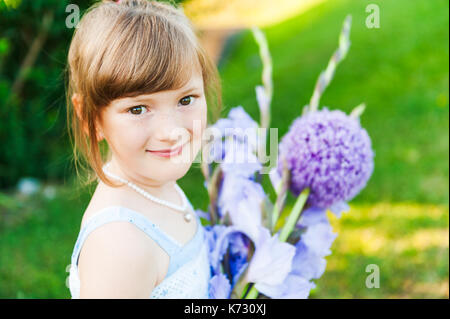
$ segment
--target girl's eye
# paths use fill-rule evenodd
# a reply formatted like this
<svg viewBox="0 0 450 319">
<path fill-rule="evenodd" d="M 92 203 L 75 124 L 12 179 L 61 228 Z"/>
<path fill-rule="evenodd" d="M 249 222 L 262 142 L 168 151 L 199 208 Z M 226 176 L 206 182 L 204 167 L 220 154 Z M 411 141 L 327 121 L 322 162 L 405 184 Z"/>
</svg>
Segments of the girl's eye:
<svg viewBox="0 0 450 319">
<path fill-rule="evenodd" d="M 144 107 L 146 106 L 140 105 L 139 106 L 135 106 L 129 109 L 128 112 L 134 115 L 138 115 L 143 114 L 141 110 L 146 108 Z"/>
<path fill-rule="evenodd" d="M 195 99 L 195 96 L 191 95 L 190 96 L 186 96 L 184 97 L 180 100 L 180 104 L 183 106 L 187 106 L 191 104 L 192 104 Z"/>
</svg>

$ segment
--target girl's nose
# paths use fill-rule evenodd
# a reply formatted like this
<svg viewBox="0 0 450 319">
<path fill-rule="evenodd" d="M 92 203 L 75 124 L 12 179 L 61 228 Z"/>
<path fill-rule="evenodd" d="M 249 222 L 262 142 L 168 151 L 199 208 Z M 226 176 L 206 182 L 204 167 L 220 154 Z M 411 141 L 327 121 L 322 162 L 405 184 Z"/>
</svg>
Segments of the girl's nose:
<svg viewBox="0 0 450 319">
<path fill-rule="evenodd" d="M 155 127 L 154 135 L 155 139 L 162 141 L 168 141 L 176 143 L 176 142 L 181 140 L 186 133 L 186 129 L 182 127 L 176 117 L 172 114 L 163 113 L 157 117 L 156 121 L 151 124 Z"/>
</svg>

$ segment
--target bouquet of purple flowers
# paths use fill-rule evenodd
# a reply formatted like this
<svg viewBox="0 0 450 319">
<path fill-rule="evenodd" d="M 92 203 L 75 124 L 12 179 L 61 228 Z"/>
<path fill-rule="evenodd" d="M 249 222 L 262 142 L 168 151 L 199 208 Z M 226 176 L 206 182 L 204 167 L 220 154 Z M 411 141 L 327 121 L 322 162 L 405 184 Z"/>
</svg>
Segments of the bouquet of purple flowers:
<svg viewBox="0 0 450 319">
<path fill-rule="evenodd" d="M 205 227 L 209 244 L 209 253 L 212 276 L 210 283 L 210 298 L 307 298 L 316 284 L 311 280 L 320 278 L 326 269 L 326 256 L 331 254 L 330 248 L 337 235 L 333 232 L 326 213 L 328 209 L 338 216 L 349 209 L 347 202 L 357 195 L 366 185 L 374 169 L 374 154 L 368 134 L 360 124 L 359 117 L 365 108 L 363 104 L 357 107 L 348 115 L 339 110 L 318 109 L 320 97 L 332 78 L 337 64 L 345 57 L 350 45 L 349 36 L 351 19 L 349 15 L 345 21 L 340 37 L 339 44 L 326 69 L 319 77 L 310 103 L 304 107 L 302 115 L 294 120 L 288 132 L 278 145 L 277 134 L 270 134 L 270 142 L 276 137 L 274 153 L 271 147 L 270 157 L 276 156 L 277 164 L 269 168 L 262 166 L 267 160 L 266 153 L 272 94 L 272 64 L 266 38 L 258 28 L 251 29 L 259 46 L 263 65 L 262 86 L 256 86 L 256 96 L 261 113 L 260 123 L 255 122 L 241 106 L 231 109 L 227 118 L 220 119 L 208 129 L 213 132 L 213 140 L 205 149 L 207 161 L 202 161 L 202 170 L 210 199 L 208 212 L 196 211 L 210 221 Z M 273 203 L 261 185 L 262 175 L 266 172 L 269 176 L 276 198 Z M 285 218 L 279 217 L 284 208 L 288 190 L 296 197 L 295 204 Z"/>
</svg>

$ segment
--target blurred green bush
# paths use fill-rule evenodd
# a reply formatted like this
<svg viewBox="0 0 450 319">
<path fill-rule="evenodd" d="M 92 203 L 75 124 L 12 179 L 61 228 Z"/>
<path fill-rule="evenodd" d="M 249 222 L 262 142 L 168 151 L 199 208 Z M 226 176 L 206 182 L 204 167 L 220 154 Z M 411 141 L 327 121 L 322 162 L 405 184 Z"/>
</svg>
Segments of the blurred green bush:
<svg viewBox="0 0 450 319">
<path fill-rule="evenodd" d="M 14 186 L 20 177 L 29 176 L 52 181 L 61 180 L 73 173 L 69 160 L 72 154 L 66 128 L 66 113 L 64 83 L 64 71 L 68 49 L 74 29 L 66 27 L 66 18 L 72 11 L 65 12 L 68 4 L 78 4 L 81 16 L 86 9 L 96 1 L 90 0 L 71 1 L 67 0 L 36 0 L 32 1 L 10 0 L 0 0 L 0 144 L 4 150 L 0 154 L 0 189 Z M 170 0 L 174 3 L 179 3 L 183 0 Z"/>
</svg>

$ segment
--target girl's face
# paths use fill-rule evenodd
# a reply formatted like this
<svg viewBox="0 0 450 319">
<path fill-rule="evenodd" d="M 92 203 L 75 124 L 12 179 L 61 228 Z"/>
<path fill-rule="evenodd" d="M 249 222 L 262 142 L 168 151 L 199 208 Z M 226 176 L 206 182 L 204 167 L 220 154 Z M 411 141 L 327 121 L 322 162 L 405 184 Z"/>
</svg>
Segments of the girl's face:
<svg viewBox="0 0 450 319">
<path fill-rule="evenodd" d="M 134 97 L 117 99 L 111 102 L 102 112 L 99 128 L 112 151 L 112 161 L 114 166 L 118 166 L 127 179 L 149 186 L 161 186 L 167 182 L 177 180 L 186 174 L 202 145 L 202 137 L 207 121 L 207 106 L 204 91 L 202 74 L 197 72 L 193 75 L 185 86 L 177 90 L 163 91 Z M 178 146 L 182 146 L 181 151 L 170 154 L 157 152 L 163 150 L 179 149 Z"/>
</svg>

